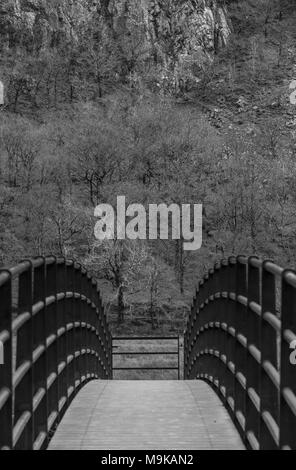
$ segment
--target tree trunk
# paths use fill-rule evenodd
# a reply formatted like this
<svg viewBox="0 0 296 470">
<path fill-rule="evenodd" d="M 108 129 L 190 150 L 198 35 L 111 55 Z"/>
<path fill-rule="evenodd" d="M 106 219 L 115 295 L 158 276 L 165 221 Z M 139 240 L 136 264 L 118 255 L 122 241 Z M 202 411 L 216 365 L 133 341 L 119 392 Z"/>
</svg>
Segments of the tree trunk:
<svg viewBox="0 0 296 470">
<path fill-rule="evenodd" d="M 183 296 L 184 292 L 184 277 L 185 273 L 184 256 L 184 248 L 183 243 L 184 241 L 182 237 L 181 239 L 176 241 L 175 258 L 175 267 L 177 274 L 180 290 L 180 292 Z"/>
<path fill-rule="evenodd" d="M 118 323 L 123 323 L 124 321 L 124 304 L 123 287 L 121 283 L 118 288 L 117 304 L 118 312 Z"/>
</svg>

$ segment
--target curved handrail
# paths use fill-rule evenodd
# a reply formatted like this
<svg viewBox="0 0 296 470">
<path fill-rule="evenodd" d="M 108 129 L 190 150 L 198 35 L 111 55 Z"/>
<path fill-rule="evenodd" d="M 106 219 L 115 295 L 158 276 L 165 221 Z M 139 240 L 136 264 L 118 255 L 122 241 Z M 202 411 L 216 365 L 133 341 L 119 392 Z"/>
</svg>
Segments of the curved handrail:
<svg viewBox="0 0 296 470">
<path fill-rule="evenodd" d="M 104 379 L 112 379 L 112 343 L 97 283 L 80 264 L 72 260 L 51 256 L 26 260 L 9 270 L 0 270 L 0 338 L 4 351 L 4 365 L 0 365 L 0 449 L 41 449 L 46 447 L 58 423 L 78 390 L 90 380 L 97 378 Z"/>
<path fill-rule="evenodd" d="M 188 320 L 184 341 L 184 379 L 201 379 L 207 381 L 213 387 L 227 407 L 247 447 L 254 449 L 296 449 L 296 366 L 290 362 L 291 343 L 296 337 L 296 273 L 291 270 L 285 270 L 268 260 L 262 261 L 256 257 L 237 256 L 217 263 L 204 277 L 199 283 Z"/>
</svg>

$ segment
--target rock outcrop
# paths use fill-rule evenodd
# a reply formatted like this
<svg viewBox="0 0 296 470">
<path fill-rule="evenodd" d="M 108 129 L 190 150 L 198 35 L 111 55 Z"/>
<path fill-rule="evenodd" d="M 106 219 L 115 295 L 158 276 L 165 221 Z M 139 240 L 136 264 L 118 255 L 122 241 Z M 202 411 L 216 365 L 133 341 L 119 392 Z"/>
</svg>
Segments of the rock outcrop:
<svg viewBox="0 0 296 470">
<path fill-rule="evenodd" d="M 221 0 L 67 0 L 1 0 L 0 7 L 0 51 L 11 48 L 18 44 L 22 44 L 30 51 L 37 51 L 41 49 L 55 47 L 66 39 L 77 41 L 79 28 L 91 20 L 95 15 L 99 15 L 109 29 L 116 35 L 124 30 L 127 35 L 133 35 L 137 29 L 141 29 L 143 33 L 140 46 L 143 53 L 155 59 L 159 59 L 163 66 L 163 76 L 171 71 L 175 74 L 185 76 L 192 74 L 193 67 L 204 67 L 217 51 L 227 43 L 231 29 L 226 10 Z"/>
<path fill-rule="evenodd" d="M 89 20 L 96 9 L 96 2 L 87 0 L 1 0 L 0 5 L 0 48 L 4 47 L 9 48 L 21 43 L 29 49 L 39 49 L 54 46 L 66 37 L 75 39 L 77 30 L 81 23 Z"/>
</svg>

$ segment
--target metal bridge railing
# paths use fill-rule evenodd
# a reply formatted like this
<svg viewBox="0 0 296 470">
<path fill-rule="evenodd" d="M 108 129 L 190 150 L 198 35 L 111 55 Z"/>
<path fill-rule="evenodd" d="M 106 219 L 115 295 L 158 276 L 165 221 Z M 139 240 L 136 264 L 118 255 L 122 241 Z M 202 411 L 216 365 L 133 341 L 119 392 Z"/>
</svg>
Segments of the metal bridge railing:
<svg viewBox="0 0 296 470">
<path fill-rule="evenodd" d="M 41 449 L 46 447 L 60 419 L 79 389 L 93 378 L 108 379 L 112 377 L 112 343 L 96 281 L 91 278 L 80 264 L 70 260 L 40 257 L 36 259 L 23 262 L 12 270 L 0 270 L 0 341 L 3 346 L 4 364 L 0 366 L 0 449 Z"/>
<path fill-rule="evenodd" d="M 296 339 L 296 273 L 291 270 L 284 270 L 269 261 L 262 262 L 258 258 L 232 257 L 214 266 L 199 284 L 189 318 L 184 340 L 184 361 L 185 379 L 202 379 L 208 382 L 218 393 L 229 411 L 247 446 L 253 449 L 296 449 L 296 367 L 291 360 L 291 345 Z"/>
</svg>

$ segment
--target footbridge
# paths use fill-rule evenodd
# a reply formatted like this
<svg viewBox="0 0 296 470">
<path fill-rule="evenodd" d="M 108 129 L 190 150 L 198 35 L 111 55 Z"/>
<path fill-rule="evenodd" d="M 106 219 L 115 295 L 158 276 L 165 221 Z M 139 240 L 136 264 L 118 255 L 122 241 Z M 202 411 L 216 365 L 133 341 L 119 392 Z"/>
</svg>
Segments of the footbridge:
<svg viewBox="0 0 296 470">
<path fill-rule="evenodd" d="M 72 260 L 50 256 L 24 261 L 13 269 L 0 271 L 0 449 L 210 449 L 296 449 L 296 273 L 255 257 L 232 257 L 216 264 L 198 284 L 184 336 L 176 338 L 158 338 L 156 350 L 125 351 L 129 340 L 143 342 L 138 338 L 115 338 L 122 346 L 118 350 L 110 333 L 97 283 L 80 264 Z M 114 361 L 117 355 L 145 355 L 149 362 L 145 369 L 170 369 L 176 372 L 175 380 L 118 380 L 119 368 Z M 176 359 L 175 365 L 155 365 L 155 360 L 163 354 L 170 355 Z M 176 341 L 174 350 L 164 350 L 161 344 L 171 339 Z"/>
</svg>

